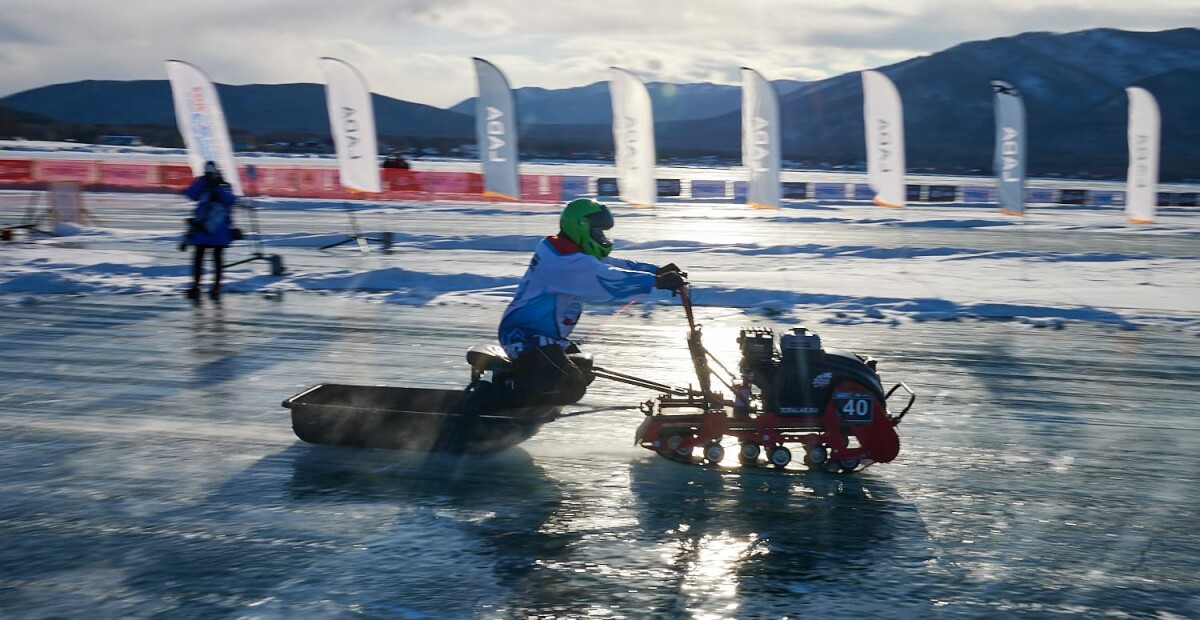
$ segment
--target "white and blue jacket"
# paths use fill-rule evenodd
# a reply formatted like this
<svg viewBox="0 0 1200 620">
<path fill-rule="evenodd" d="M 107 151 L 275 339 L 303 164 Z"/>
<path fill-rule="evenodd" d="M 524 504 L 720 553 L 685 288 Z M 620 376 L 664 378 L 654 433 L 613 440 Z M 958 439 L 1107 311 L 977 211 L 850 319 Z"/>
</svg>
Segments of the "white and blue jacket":
<svg viewBox="0 0 1200 620">
<path fill-rule="evenodd" d="M 601 260 L 583 252 L 578 245 L 559 235 L 544 238 L 538 245 L 511 303 L 505 311 L 499 326 L 499 341 L 509 356 L 514 358 L 527 350 L 550 344 L 570 346 L 569 338 L 583 310 L 583 302 L 605 302 L 628 298 L 650 291 L 654 288 L 656 265 L 611 257 Z"/>
</svg>

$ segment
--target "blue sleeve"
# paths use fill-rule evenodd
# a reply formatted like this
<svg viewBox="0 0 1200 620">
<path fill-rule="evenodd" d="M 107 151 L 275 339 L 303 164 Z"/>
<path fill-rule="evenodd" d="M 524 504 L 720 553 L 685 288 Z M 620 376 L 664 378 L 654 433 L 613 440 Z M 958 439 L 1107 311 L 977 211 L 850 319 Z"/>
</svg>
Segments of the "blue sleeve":
<svg viewBox="0 0 1200 620">
<path fill-rule="evenodd" d="M 614 265 L 623 269 L 634 271 L 648 272 L 654 274 L 657 270 L 657 265 L 646 263 L 642 263 L 626 259 L 611 256 L 611 255 L 602 260 L 607 264 Z"/>
<path fill-rule="evenodd" d="M 184 195 L 193 200 L 197 200 L 203 193 L 205 179 L 202 177 L 197 177 L 189 186 L 182 191 Z"/>
<path fill-rule="evenodd" d="M 607 262 L 603 262 L 585 254 L 579 253 L 560 257 L 556 260 L 543 262 L 539 269 L 539 277 L 547 289 L 560 293 L 575 296 L 591 302 L 604 302 L 629 298 L 635 295 L 650 292 L 654 284 L 654 273 L 629 269 Z"/>
<path fill-rule="evenodd" d="M 228 207 L 233 207 L 236 202 L 236 197 L 231 190 L 222 185 L 216 188 L 216 196 L 221 203 Z"/>
</svg>

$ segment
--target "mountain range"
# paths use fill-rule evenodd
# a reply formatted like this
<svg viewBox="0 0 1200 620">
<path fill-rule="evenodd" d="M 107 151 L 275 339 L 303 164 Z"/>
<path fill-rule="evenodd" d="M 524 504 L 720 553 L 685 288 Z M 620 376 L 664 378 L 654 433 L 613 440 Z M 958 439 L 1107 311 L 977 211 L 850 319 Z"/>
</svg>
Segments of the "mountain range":
<svg viewBox="0 0 1200 620">
<path fill-rule="evenodd" d="M 999 78 L 1014 84 L 1024 95 L 1028 120 L 1029 174 L 1124 178 L 1126 164 L 1126 86 L 1144 86 L 1157 98 L 1162 115 L 1161 179 L 1200 180 L 1200 118 L 1195 101 L 1200 89 L 1200 29 L 1183 28 L 1155 33 L 1100 29 L 1061 34 L 1038 32 L 968 43 L 877 69 L 894 81 L 904 103 L 908 169 L 947 173 L 990 173 L 994 135 L 990 81 Z M 178 145 L 169 84 L 165 79 L 128 81 L 87 80 L 32 89 L 0 99 L 0 134 L 15 126 L 33 133 L 131 128 Z M 811 82 L 773 81 L 780 100 L 784 159 L 796 166 L 857 166 L 865 160 L 861 80 L 856 72 Z M 649 83 L 660 159 L 720 158 L 733 164 L 740 159 L 741 93 L 738 85 Z M 520 123 L 522 157 L 611 156 L 611 106 L 606 81 L 584 86 L 554 90 L 532 87 L 514 89 Z M 317 84 L 217 85 L 234 138 L 257 144 L 282 137 L 328 140 L 329 132 L 323 85 Z M 385 143 L 402 147 L 474 143 L 474 98 L 445 109 L 374 95 L 377 130 Z"/>
</svg>

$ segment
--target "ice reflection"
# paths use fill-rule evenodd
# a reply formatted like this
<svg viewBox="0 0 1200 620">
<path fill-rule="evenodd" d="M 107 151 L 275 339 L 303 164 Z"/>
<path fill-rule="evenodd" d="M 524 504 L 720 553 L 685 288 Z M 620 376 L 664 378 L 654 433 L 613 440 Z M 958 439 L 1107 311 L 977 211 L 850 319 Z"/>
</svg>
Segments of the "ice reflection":
<svg viewBox="0 0 1200 620">
<path fill-rule="evenodd" d="M 706 534 L 697 538 L 685 538 L 679 542 L 679 549 L 675 557 L 667 558 L 682 575 L 679 592 L 683 595 L 681 605 L 692 617 L 700 619 L 720 618 L 737 615 L 738 576 L 736 570 L 744 558 L 750 554 L 757 539 L 755 535 L 736 536 L 726 531 L 713 534 Z M 687 529 L 685 524 L 680 529 Z"/>
<path fill-rule="evenodd" d="M 575 616 L 586 593 L 541 567 L 562 560 L 579 536 L 552 527 L 552 518 L 569 509 L 559 485 L 520 448 L 482 457 L 340 449 L 297 444 L 285 456 L 294 468 L 287 492 L 309 515 L 305 522 L 322 524 L 321 534 L 340 541 L 342 548 L 302 571 L 294 571 L 288 586 L 268 606 L 271 612 L 293 609 L 332 580 L 344 594 L 333 598 L 340 610 L 358 604 L 369 614 L 406 617 L 511 617 L 524 609 L 535 608 L 566 616 Z M 352 534 L 365 527 L 371 532 L 366 538 Z"/>
<path fill-rule="evenodd" d="M 869 477 L 751 470 L 740 472 L 673 463 L 654 456 L 631 463 L 631 486 L 644 539 L 656 540 L 660 560 L 671 570 L 660 587 L 674 592 L 657 612 L 693 618 L 781 617 L 824 606 L 872 610 L 889 617 L 920 617 L 929 611 L 929 598 L 920 595 L 910 579 L 915 566 L 932 558 L 932 551 L 914 559 L 911 551 L 927 546 L 928 533 L 914 506 L 903 501 L 885 481 Z M 857 584 L 867 581 L 903 594 L 884 605 L 863 597 Z"/>
<path fill-rule="evenodd" d="M 188 335 L 188 344 L 185 350 L 190 359 L 189 364 L 191 376 L 188 383 L 189 387 L 202 391 L 206 398 L 212 398 L 216 402 L 229 402 L 233 396 L 229 383 L 242 375 L 244 371 L 241 367 L 240 360 L 244 345 L 227 323 L 223 307 L 218 303 L 211 306 L 195 306 L 192 310 L 192 323 Z"/>
</svg>

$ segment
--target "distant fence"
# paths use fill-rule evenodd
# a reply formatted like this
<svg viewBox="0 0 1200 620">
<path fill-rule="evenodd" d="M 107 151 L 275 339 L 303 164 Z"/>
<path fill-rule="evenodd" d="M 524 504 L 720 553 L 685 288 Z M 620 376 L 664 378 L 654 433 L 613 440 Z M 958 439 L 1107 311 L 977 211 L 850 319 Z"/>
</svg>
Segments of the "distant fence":
<svg viewBox="0 0 1200 620">
<path fill-rule="evenodd" d="M 0 189 L 45 188 L 48 183 L 59 181 L 77 181 L 88 191 L 171 192 L 181 190 L 194 179 L 187 165 L 168 163 L 137 163 L 52 159 L 0 159 Z M 309 198 L 344 199 L 363 199 L 365 194 L 349 192 L 341 187 L 338 169 L 327 167 L 246 164 L 238 167 L 247 194 Z M 382 169 L 382 191 L 369 197 L 384 200 L 426 200 L 495 201 L 494 197 L 484 195 L 481 173 Z M 523 200 L 530 202 L 559 202 L 562 197 L 562 177 L 557 175 L 527 174 L 520 178 Z"/>
<path fill-rule="evenodd" d="M 382 169 L 382 192 L 375 194 L 352 193 L 342 188 L 337 167 L 270 164 L 243 164 L 238 167 L 247 194 L 300 198 L 426 201 L 436 200 L 494 202 L 496 198 L 484 194 L 482 173 L 470 172 Z M 50 182 L 78 181 L 86 191 L 173 192 L 186 187 L 193 178 L 189 167 L 179 163 L 125 162 L 60 159 L 0 159 L 0 189 L 45 189 Z M 554 174 L 520 174 L 522 202 L 557 203 L 581 196 L 618 197 L 617 178 Z M 745 180 L 658 178 L 658 196 L 669 199 L 744 202 L 746 194 Z M 869 201 L 875 194 L 864 182 L 788 182 L 781 184 L 782 197 L 791 200 L 840 200 Z M 1028 188 L 1026 198 L 1029 204 L 1123 206 L 1125 192 L 1116 190 Z M 995 203 L 995 187 L 943 184 L 908 184 L 906 193 L 909 201 L 932 203 L 946 202 Z M 1196 192 L 1159 192 L 1159 206 L 1197 206 L 1200 198 Z"/>
</svg>

